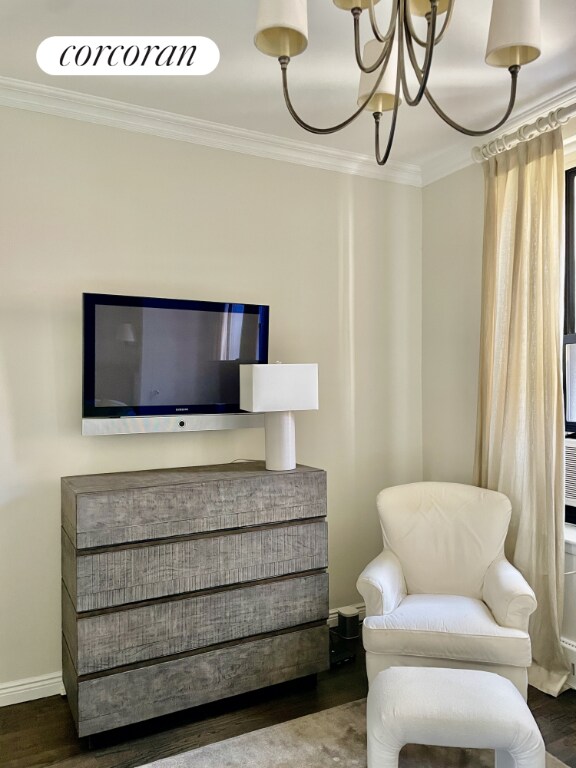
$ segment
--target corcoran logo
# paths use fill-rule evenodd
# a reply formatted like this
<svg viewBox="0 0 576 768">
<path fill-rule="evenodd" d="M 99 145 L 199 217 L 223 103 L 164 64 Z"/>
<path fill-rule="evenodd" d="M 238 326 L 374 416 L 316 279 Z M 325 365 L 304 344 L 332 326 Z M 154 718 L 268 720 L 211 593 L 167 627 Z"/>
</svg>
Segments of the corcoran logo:
<svg viewBox="0 0 576 768">
<path fill-rule="evenodd" d="M 206 75 L 213 71 L 219 63 L 220 54 L 217 46 L 210 38 L 173 36 L 167 37 L 129 37 L 111 36 L 85 37 L 56 36 L 45 39 L 38 47 L 36 56 L 39 67 L 48 74 L 70 76 L 157 76 Z"/>
</svg>

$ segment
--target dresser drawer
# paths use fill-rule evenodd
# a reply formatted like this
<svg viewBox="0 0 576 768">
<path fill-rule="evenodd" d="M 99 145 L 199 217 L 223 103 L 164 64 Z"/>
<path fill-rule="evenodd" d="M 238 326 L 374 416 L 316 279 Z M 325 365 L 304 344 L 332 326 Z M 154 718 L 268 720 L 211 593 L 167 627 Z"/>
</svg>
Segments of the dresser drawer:
<svg viewBox="0 0 576 768">
<path fill-rule="evenodd" d="M 79 550 L 89 548 L 289 521 L 326 516 L 326 477 L 324 471 L 301 467 L 295 472 L 264 473 L 260 462 L 253 462 L 260 471 L 247 469 L 253 464 L 233 464 L 213 469 L 207 467 L 62 478 L 63 525 L 71 541 Z"/>
<path fill-rule="evenodd" d="M 288 680 L 317 673 L 328 668 L 328 626 L 319 626 L 226 646 L 218 649 L 92 679 L 76 680 L 69 658 L 64 654 L 64 678 L 72 711 L 80 736 L 89 735 L 130 723 L 147 719 Z"/>
<path fill-rule="evenodd" d="M 324 520 L 236 532 L 223 535 L 205 536 L 162 543 L 113 549 L 97 553 L 76 554 L 64 533 L 62 546 L 64 583 L 77 612 L 94 610 L 232 584 L 264 579 L 323 568 L 327 566 L 327 530 Z"/>
<path fill-rule="evenodd" d="M 76 617 L 67 592 L 63 589 L 63 632 L 77 674 L 82 675 L 202 648 L 251 636 L 282 630 L 292 626 L 326 620 L 328 616 L 328 577 L 325 572 L 311 575 L 286 578 L 270 582 L 197 595 L 84 617 Z"/>
</svg>

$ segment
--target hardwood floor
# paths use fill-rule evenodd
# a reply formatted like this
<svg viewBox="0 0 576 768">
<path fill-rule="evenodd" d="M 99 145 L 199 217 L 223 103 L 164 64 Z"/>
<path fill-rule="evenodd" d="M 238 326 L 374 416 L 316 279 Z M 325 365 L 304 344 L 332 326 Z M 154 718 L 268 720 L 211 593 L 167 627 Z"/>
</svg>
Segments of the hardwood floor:
<svg viewBox="0 0 576 768">
<path fill-rule="evenodd" d="M 557 698 L 546 695 L 533 688 L 529 688 L 528 704 L 543 736 L 548 752 L 564 762 L 572 768 L 576 768 L 576 690 L 571 689 L 563 693 Z"/>
<path fill-rule="evenodd" d="M 85 739 L 77 739 L 65 697 L 56 696 L 0 709 L 0 767 L 5 768 L 43 768 L 48 765 L 63 768 L 131 768 L 237 735 L 364 697 L 367 691 L 363 656 L 360 649 L 355 661 L 345 663 L 319 675 L 317 681 L 308 679 L 288 683 L 114 731 L 94 737 L 92 745 Z M 542 732 L 549 752 L 570 766 L 576 768 L 576 691 L 572 690 L 555 699 L 530 689 L 529 704 Z"/>
</svg>

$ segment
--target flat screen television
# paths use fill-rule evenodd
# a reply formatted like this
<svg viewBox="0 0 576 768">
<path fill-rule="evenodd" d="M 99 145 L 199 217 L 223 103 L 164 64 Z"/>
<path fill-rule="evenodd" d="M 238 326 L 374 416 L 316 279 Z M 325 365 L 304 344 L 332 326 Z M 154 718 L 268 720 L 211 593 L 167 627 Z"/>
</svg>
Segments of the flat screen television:
<svg viewBox="0 0 576 768">
<path fill-rule="evenodd" d="M 83 293 L 83 434 L 103 434 L 136 432 L 234 428 L 240 426 L 260 426 L 261 419 L 240 412 L 239 381 L 239 364 L 268 363 L 269 307 L 262 305 Z"/>
</svg>

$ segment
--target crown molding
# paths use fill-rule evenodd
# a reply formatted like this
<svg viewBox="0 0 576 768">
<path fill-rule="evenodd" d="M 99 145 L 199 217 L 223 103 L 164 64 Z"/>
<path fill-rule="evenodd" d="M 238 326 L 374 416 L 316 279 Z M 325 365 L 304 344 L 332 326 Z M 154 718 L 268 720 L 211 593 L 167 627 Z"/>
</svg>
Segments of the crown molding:
<svg viewBox="0 0 576 768">
<path fill-rule="evenodd" d="M 199 145 L 224 150 L 326 170 L 417 187 L 425 187 L 474 163 L 471 152 L 476 141 L 466 140 L 424 159 L 420 165 L 389 162 L 383 169 L 375 163 L 373 157 L 229 126 L 152 108 L 143 107 L 118 101 L 45 85 L 0 76 L 0 105 L 48 114 Z M 515 131 L 522 125 L 576 100 L 576 86 L 520 113 L 506 127 L 506 133 Z M 571 152 L 576 142 L 576 137 L 568 137 L 565 148 Z M 500 133 L 496 132 L 483 138 L 483 143 L 494 140 Z"/>
<path fill-rule="evenodd" d="M 475 163 L 471 153 L 478 140 L 471 139 L 452 148 L 436 154 L 423 161 L 421 165 L 422 177 L 422 186 L 427 186 L 444 177 Z M 513 120 L 507 123 L 504 130 L 505 134 L 512 133 L 525 124 L 533 122 L 538 118 L 561 107 L 568 105 L 576 100 L 576 85 L 544 101 L 532 106 L 515 116 Z M 502 134 L 502 129 L 482 138 L 481 143 L 484 144 L 492 141 Z M 571 148 L 576 141 L 576 137 L 569 137 L 565 143 L 565 149 Z"/>
<path fill-rule="evenodd" d="M 228 126 L 151 108 L 142 107 L 113 100 L 6 77 L 0 77 L 0 105 L 48 114 L 126 130 L 264 158 L 418 187 L 422 186 L 420 168 L 415 165 L 388 163 L 383 169 L 377 165 L 372 157 L 264 134 L 259 132 Z"/>
<path fill-rule="evenodd" d="M 472 155 L 473 143 L 461 145 L 455 145 L 451 148 L 430 156 L 422 162 L 421 170 L 422 176 L 422 186 L 425 187 L 471 165 L 475 164 Z"/>
</svg>

